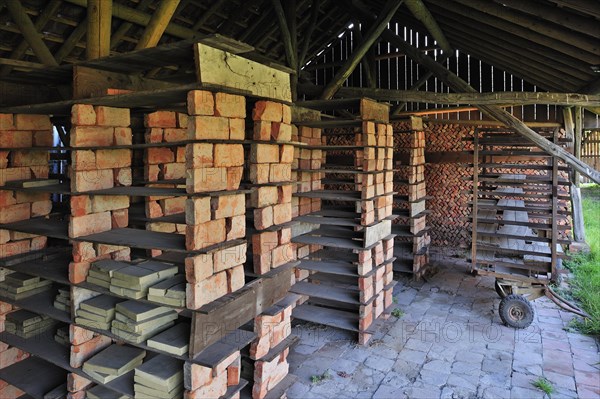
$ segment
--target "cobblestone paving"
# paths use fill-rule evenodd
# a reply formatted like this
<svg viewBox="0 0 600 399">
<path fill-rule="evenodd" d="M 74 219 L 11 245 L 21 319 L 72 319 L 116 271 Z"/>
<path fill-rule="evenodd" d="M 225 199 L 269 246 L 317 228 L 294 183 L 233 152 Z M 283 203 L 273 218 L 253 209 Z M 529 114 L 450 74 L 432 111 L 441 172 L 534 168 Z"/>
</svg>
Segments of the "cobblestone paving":
<svg viewBox="0 0 600 399">
<path fill-rule="evenodd" d="M 541 398 L 545 395 L 531 383 L 543 376 L 555 387 L 551 398 L 600 398 L 600 355 L 598 343 L 594 338 L 577 333 L 567 327 L 573 315 L 561 310 L 545 297 L 534 301 L 535 321 L 527 330 L 515 330 L 504 326 L 497 313 L 499 300 L 490 277 L 477 277 L 467 274 L 467 267 L 456 259 L 448 258 L 437 262 L 440 271 L 426 282 L 400 281 L 394 290 L 398 308 L 405 313 L 399 318 L 391 317 L 367 347 L 357 346 L 349 333 L 311 324 L 298 324 L 292 331 L 302 339 L 290 352 L 290 371 L 299 378 L 288 391 L 288 398 Z M 320 382 L 315 377 L 326 375 Z"/>
</svg>

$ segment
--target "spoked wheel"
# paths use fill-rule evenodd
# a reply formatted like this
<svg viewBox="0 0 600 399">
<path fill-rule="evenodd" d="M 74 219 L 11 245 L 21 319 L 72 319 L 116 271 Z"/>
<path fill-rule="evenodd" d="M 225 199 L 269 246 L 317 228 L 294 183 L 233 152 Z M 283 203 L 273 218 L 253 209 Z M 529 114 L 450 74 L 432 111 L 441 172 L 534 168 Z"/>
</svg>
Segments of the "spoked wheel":
<svg viewBox="0 0 600 399">
<path fill-rule="evenodd" d="M 534 311 L 532 306 L 528 300 L 524 296 L 512 294 L 503 298 L 500 303 L 499 312 L 500 317 L 505 325 L 519 329 L 527 328 L 532 323 L 534 315 Z"/>
<path fill-rule="evenodd" d="M 511 289 L 507 286 L 506 285 L 504 286 L 500 284 L 498 280 L 496 280 L 495 283 L 495 289 L 500 298 L 504 298 L 511 293 Z"/>
</svg>

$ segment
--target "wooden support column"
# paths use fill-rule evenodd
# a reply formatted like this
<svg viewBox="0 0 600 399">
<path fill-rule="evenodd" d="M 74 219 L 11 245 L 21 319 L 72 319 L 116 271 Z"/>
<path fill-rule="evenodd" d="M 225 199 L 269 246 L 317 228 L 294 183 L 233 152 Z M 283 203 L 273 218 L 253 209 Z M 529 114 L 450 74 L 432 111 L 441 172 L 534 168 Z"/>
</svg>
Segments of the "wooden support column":
<svg viewBox="0 0 600 399">
<path fill-rule="evenodd" d="M 111 22 L 112 16 L 112 0 L 88 0 L 87 5 L 87 17 L 88 21 L 86 54 L 88 59 L 94 59 L 110 55 L 110 50 Z"/>
<path fill-rule="evenodd" d="M 159 4 L 145 30 L 137 44 L 135 49 L 138 50 L 151 47 L 155 47 L 158 43 L 176 10 L 181 0 L 162 0 Z"/>
<path fill-rule="evenodd" d="M 576 106 L 574 109 L 575 113 L 574 134 L 573 139 L 574 147 L 573 154 L 577 159 L 581 159 L 581 150 L 583 127 L 583 112 L 582 107 Z M 580 175 L 576 170 L 574 173 L 574 182 L 577 187 L 580 187 Z"/>
<path fill-rule="evenodd" d="M 539 147 L 551 155 L 557 156 L 571 166 L 576 170 L 585 175 L 595 182 L 600 183 L 600 173 L 592 168 L 564 149 L 560 146 L 552 143 L 528 127 L 521 121 L 498 106 L 488 105 L 479 105 L 478 108 L 487 115 L 503 123 L 508 127 L 513 129 Z M 409 57 L 430 70 L 435 76 L 457 92 L 463 92 L 476 93 L 477 91 L 466 82 L 456 75 L 428 56 L 423 54 L 389 29 L 385 29 L 382 34 L 383 38 L 389 41 L 401 50 L 405 52 Z M 375 17 L 371 14 L 358 9 L 358 12 L 362 14 L 364 18 L 373 20 Z"/>
<path fill-rule="evenodd" d="M 118 46 L 122 39 L 133 25 L 133 23 L 125 21 L 121 23 L 121 24 L 116 31 L 112 36 L 110 45 L 111 49 L 115 49 Z M 152 0 L 141 0 L 136 7 L 136 10 L 145 11 L 148 6 L 154 1 Z"/>
<path fill-rule="evenodd" d="M 290 67 L 294 69 L 297 64 L 296 59 L 296 55 L 294 51 L 293 43 L 291 34 L 286 18 L 285 13 L 280 0 L 271 0 L 273 6 L 278 20 L 283 42 L 287 60 Z"/>
<path fill-rule="evenodd" d="M 298 53 L 297 21 L 296 15 L 297 5 L 296 0 L 287 0 L 284 4 L 284 10 L 291 41 L 291 50 L 293 57 L 290 61 L 294 63 L 290 66 L 296 71 L 290 76 L 291 82 L 292 97 L 293 101 L 297 101 L 297 89 L 299 72 Z"/>
<path fill-rule="evenodd" d="M 7 1 L 6 6 L 12 18 L 37 57 L 43 64 L 51 66 L 57 66 L 58 64 L 49 50 L 35 26 L 27 14 L 25 9 L 20 1 Z"/>
<path fill-rule="evenodd" d="M 322 99 L 331 99 L 335 93 L 352 73 L 372 45 L 379 37 L 386 28 L 388 23 L 394 15 L 396 11 L 403 2 L 399 1 L 388 0 L 388 1 L 380 14 L 376 19 L 371 28 L 367 31 L 364 39 L 347 60 L 343 67 L 336 74 L 330 83 L 325 88 L 320 97 Z"/>
</svg>

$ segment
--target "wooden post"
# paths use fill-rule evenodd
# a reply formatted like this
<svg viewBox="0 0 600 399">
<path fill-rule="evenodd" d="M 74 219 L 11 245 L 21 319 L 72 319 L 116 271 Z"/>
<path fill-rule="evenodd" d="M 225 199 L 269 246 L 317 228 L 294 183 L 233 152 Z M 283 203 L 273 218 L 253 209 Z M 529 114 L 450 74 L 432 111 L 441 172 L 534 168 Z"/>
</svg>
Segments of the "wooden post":
<svg viewBox="0 0 600 399">
<path fill-rule="evenodd" d="M 586 238 L 585 231 L 584 219 L 583 218 L 582 201 L 580 188 L 576 184 L 572 184 L 571 187 L 572 216 L 573 226 L 573 237 L 575 242 L 585 242 Z"/>
<path fill-rule="evenodd" d="M 162 0 L 159 4 L 144 32 L 138 42 L 135 49 L 138 50 L 146 48 L 155 47 L 158 43 L 176 10 L 181 0 Z"/>
<path fill-rule="evenodd" d="M 294 52 L 292 38 L 290 30 L 286 19 L 284 10 L 281 4 L 280 0 L 272 0 L 272 2 L 279 24 L 287 60 L 288 64 L 291 68 L 295 68 L 296 62 L 296 56 Z"/>
<path fill-rule="evenodd" d="M 88 22 L 86 52 L 87 59 L 93 59 L 108 56 L 110 52 L 111 20 L 112 20 L 112 0 L 88 0 L 87 5 L 87 16 Z"/>
<path fill-rule="evenodd" d="M 20 1 L 7 1 L 5 4 L 12 18 L 37 57 L 43 64 L 51 66 L 57 66 L 58 64 L 50 51 L 42 39 L 40 34 L 27 14 L 25 9 Z"/>
<path fill-rule="evenodd" d="M 576 158 L 579 159 L 581 158 L 581 149 L 583 126 L 583 116 L 582 107 L 576 105 L 575 110 L 574 138 L 574 148 L 573 153 Z M 580 187 L 580 175 L 576 170 L 574 173 L 574 182 L 577 187 Z"/>
<path fill-rule="evenodd" d="M 476 128 L 474 135 L 473 168 L 473 178 L 472 201 L 472 237 L 471 272 L 475 271 L 477 267 L 477 236 L 478 214 L 478 205 L 479 165 L 479 132 Z"/>
<path fill-rule="evenodd" d="M 403 1 L 388 0 L 384 8 L 371 27 L 367 32 L 364 39 L 347 60 L 344 65 L 325 88 L 320 97 L 322 99 L 331 99 L 335 93 L 346 80 L 350 76 L 369 49 L 387 27 L 387 25 Z"/>
</svg>

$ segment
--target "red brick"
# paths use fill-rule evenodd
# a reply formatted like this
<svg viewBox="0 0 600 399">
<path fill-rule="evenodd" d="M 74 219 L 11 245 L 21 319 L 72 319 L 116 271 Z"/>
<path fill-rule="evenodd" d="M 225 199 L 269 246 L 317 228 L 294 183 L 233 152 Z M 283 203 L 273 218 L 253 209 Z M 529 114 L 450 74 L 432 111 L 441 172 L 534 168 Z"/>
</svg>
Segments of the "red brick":
<svg viewBox="0 0 600 399">
<path fill-rule="evenodd" d="M 255 208 L 261 208 L 269 205 L 273 205 L 278 203 L 278 187 L 274 186 L 264 186 L 255 188 L 251 193 L 251 206 Z"/>
<path fill-rule="evenodd" d="M 127 167 L 126 168 L 114 169 L 113 170 L 113 177 L 115 185 L 126 186 L 131 186 L 132 184 L 132 172 L 131 168 Z"/>
<path fill-rule="evenodd" d="M 187 140 L 187 128 L 183 129 L 184 128 L 167 128 L 165 129 L 164 130 L 164 141 L 169 142 L 179 142 Z"/>
<path fill-rule="evenodd" d="M 292 117 L 291 108 L 289 105 L 282 104 L 282 120 L 285 124 L 286 123 L 290 124 L 291 122 Z"/>
<path fill-rule="evenodd" d="M 19 204 L 11 205 L 3 207 L 0 213 L 0 223 L 9 223 L 29 219 L 31 216 L 31 207 L 29 203 Z"/>
<path fill-rule="evenodd" d="M 33 202 L 46 200 L 49 198 L 49 194 L 41 192 L 33 192 L 17 191 L 16 193 L 16 197 L 17 203 Z"/>
<path fill-rule="evenodd" d="M 81 216 L 71 216 L 69 226 L 69 237 L 74 238 L 110 230 L 112 225 L 110 212 L 106 212 L 98 213 Z"/>
<path fill-rule="evenodd" d="M 14 114 L 14 123 L 17 130 L 52 130 L 52 124 L 48 115 L 19 114 Z"/>
<path fill-rule="evenodd" d="M 273 144 L 254 144 L 251 149 L 250 162 L 255 163 L 279 163 L 279 145 Z"/>
<path fill-rule="evenodd" d="M 0 367 L 4 368 L 19 362 L 29 357 L 28 353 L 16 347 L 12 347 L 0 353 Z"/>
<path fill-rule="evenodd" d="M 194 225 L 187 225 L 186 230 L 186 246 L 187 250 L 197 250 L 208 247 L 215 244 L 223 242 L 226 240 L 226 236 L 225 219 L 220 219 L 218 220 L 213 220 L 205 223 Z"/>
<path fill-rule="evenodd" d="M 11 166 L 15 167 L 28 166 L 32 166 L 47 165 L 49 160 L 49 154 L 45 152 L 39 151 L 13 151 L 10 156 L 11 162 Z"/>
<path fill-rule="evenodd" d="M 7 243 L 10 239 L 10 232 L 7 230 L 0 230 L 0 244 L 3 244 Z"/>
<path fill-rule="evenodd" d="M 96 106 L 95 108 L 97 120 L 97 126 L 126 127 L 130 125 L 130 113 L 129 109 L 125 108 L 118 108 L 102 106 Z"/>
<path fill-rule="evenodd" d="M 246 114 L 246 107 L 245 98 L 242 96 L 223 93 L 215 93 L 215 115 L 218 116 L 233 118 L 245 118 Z"/>
<path fill-rule="evenodd" d="M 127 149 L 101 149 L 96 151 L 96 167 L 99 169 L 108 169 L 121 168 L 126 167 L 131 165 L 132 151 Z"/>
<path fill-rule="evenodd" d="M 78 104 L 74 104 L 71 109 L 71 124 L 74 125 L 83 126 L 81 125 L 91 126 L 96 124 L 96 114 L 94 109 L 92 105 Z"/>
<path fill-rule="evenodd" d="M 196 225 L 204 223 L 211 220 L 211 197 L 195 197 L 187 199 L 185 213 L 186 211 L 186 223 L 189 225 Z"/>
<path fill-rule="evenodd" d="M 15 195 L 15 192 L 12 191 L 0 190 L 0 208 L 3 208 L 7 206 L 13 205 L 17 203 Z M 4 212 L 4 210 L 1 211 Z"/>
<path fill-rule="evenodd" d="M 227 294 L 228 286 L 227 275 L 225 271 L 214 274 L 206 279 L 194 284 L 187 283 L 186 288 L 186 295 L 187 307 L 190 309 L 197 309 L 204 305 L 213 301 Z"/>
<path fill-rule="evenodd" d="M 185 178 L 186 172 L 186 167 L 185 163 L 168 163 L 162 165 L 162 172 L 163 178 L 168 180 L 171 179 L 180 179 Z"/>
<path fill-rule="evenodd" d="M 291 242 L 291 228 L 285 228 L 278 231 L 278 242 L 280 245 L 287 244 Z"/>
<path fill-rule="evenodd" d="M 272 267 L 275 268 L 289 262 L 295 260 L 295 253 L 292 244 L 286 244 L 277 247 L 273 249 L 272 254 Z"/>
<path fill-rule="evenodd" d="M 187 171 L 187 175 L 186 182 L 188 193 L 195 193 L 227 190 L 227 168 L 211 168 L 192 169 Z"/>
<path fill-rule="evenodd" d="M 9 151 L 0 151 L 0 169 L 3 169 L 7 167 L 8 163 L 8 159 Z"/>
<path fill-rule="evenodd" d="M 73 170 L 77 171 L 94 170 L 98 169 L 96 166 L 96 155 L 95 151 L 89 150 L 76 150 L 71 152 L 71 165 Z"/>
<path fill-rule="evenodd" d="M 272 122 L 266 121 L 254 121 L 253 140 L 267 141 L 271 139 Z"/>
<path fill-rule="evenodd" d="M 93 382 L 90 380 L 73 373 L 69 373 L 67 376 L 67 390 L 70 392 L 74 392 L 81 391 L 90 386 Z"/>
<path fill-rule="evenodd" d="M 280 151 L 280 162 L 283 163 L 292 163 L 294 158 L 294 147 L 291 145 L 282 145 Z"/>
<path fill-rule="evenodd" d="M 245 237 L 246 229 L 246 219 L 245 214 L 225 219 L 226 221 L 226 239 L 231 240 Z"/>
<path fill-rule="evenodd" d="M 86 195 L 75 195 L 71 197 L 70 202 L 71 216 L 82 216 L 88 214 L 92 212 L 92 206 L 91 197 Z"/>
<path fill-rule="evenodd" d="M 230 120 L 229 118 L 230 134 L 230 139 L 233 140 L 244 140 L 245 138 L 245 119 L 237 118 L 231 118 Z"/>
<path fill-rule="evenodd" d="M 68 269 L 69 281 L 74 284 L 77 284 L 85 281 L 89 272 L 90 264 L 89 262 L 70 262 Z"/>
<path fill-rule="evenodd" d="M 240 383 L 241 371 L 241 356 L 238 355 L 237 359 L 233 362 L 227 367 L 227 386 L 235 386 Z"/>
<path fill-rule="evenodd" d="M 33 134 L 33 146 L 38 147 L 49 146 L 53 146 L 54 144 L 54 134 L 52 130 L 45 130 L 41 131 L 34 131 Z"/>
<path fill-rule="evenodd" d="M 120 210 L 116 210 L 111 212 L 111 225 L 112 229 L 120 228 L 124 228 L 128 226 L 129 222 L 128 215 L 128 209 L 122 209 Z"/>
<path fill-rule="evenodd" d="M 149 113 L 144 115 L 144 125 L 147 127 L 162 127 L 160 128 L 176 127 L 177 125 L 176 113 L 169 111 L 155 111 L 157 112 Z"/>
<path fill-rule="evenodd" d="M 159 201 L 163 209 L 164 215 L 171 215 L 185 212 L 186 197 L 177 197 L 173 198 L 167 198 Z"/>
<path fill-rule="evenodd" d="M 14 119 L 13 114 L 0 114 L 0 130 L 14 130 L 15 128 L 14 123 Z"/>
<path fill-rule="evenodd" d="M 189 92 L 188 91 L 187 100 L 188 115 L 207 115 L 209 116 L 214 115 L 215 106 L 214 97 L 213 93 L 206 91 L 194 90 Z"/>
<path fill-rule="evenodd" d="M 213 144 L 205 143 L 194 143 L 186 145 L 186 167 L 189 169 L 193 169 L 205 167 L 210 167 L 214 166 L 214 158 L 213 154 L 214 146 Z"/>
<path fill-rule="evenodd" d="M 226 190 L 232 191 L 238 189 L 240 185 L 244 169 L 242 165 L 238 167 L 231 167 L 227 168 L 227 177 Z"/>
<path fill-rule="evenodd" d="M 25 253 L 30 251 L 30 240 L 23 240 L 19 241 L 11 242 L 4 244 L 0 244 L 0 258 L 3 258 L 11 256 Z"/>
<path fill-rule="evenodd" d="M 267 121 L 278 122 L 282 121 L 282 104 L 274 102 L 268 101 L 257 101 L 253 110 L 253 114 L 252 116 L 253 120 L 262 120 Z"/>
<path fill-rule="evenodd" d="M 289 124 L 278 122 L 273 122 L 271 132 L 271 136 L 274 140 L 281 141 L 291 141 L 292 133 L 292 126 Z"/>
<path fill-rule="evenodd" d="M 113 170 L 108 169 L 104 170 L 76 171 L 73 174 L 71 182 L 71 189 L 75 192 L 81 192 L 104 189 L 113 187 L 114 176 L 113 175 Z"/>
<path fill-rule="evenodd" d="M 278 235 L 276 231 L 268 231 L 252 235 L 252 250 L 254 254 L 261 254 L 269 252 L 278 245 Z"/>
<path fill-rule="evenodd" d="M 20 397 L 25 394 L 25 392 L 18 388 L 7 383 L 3 381 L 0 381 L 1 382 L 7 384 L 1 388 L 0 391 L 0 397 L 5 398 L 16 398 Z"/>
<path fill-rule="evenodd" d="M 52 201 L 48 200 L 44 200 L 46 201 L 37 201 L 32 203 L 31 206 L 31 217 L 42 216 L 48 215 L 51 212 L 52 208 Z"/>
<path fill-rule="evenodd" d="M 97 257 L 96 252 L 92 243 L 88 242 L 81 242 L 73 241 L 72 246 L 73 260 L 76 262 L 80 262 L 84 260 L 89 260 L 93 259 Z"/>
<path fill-rule="evenodd" d="M 206 279 L 214 274 L 214 263 L 213 258 L 217 255 L 209 254 L 201 254 L 194 256 L 185 258 L 185 268 L 186 278 L 187 282 L 192 284 L 197 283 Z"/>
<path fill-rule="evenodd" d="M 226 270 L 228 283 L 228 292 L 230 293 L 238 290 L 244 287 L 245 282 L 244 265 L 240 265 Z"/>
<path fill-rule="evenodd" d="M 177 113 L 177 127 L 181 128 L 186 129 L 188 125 L 188 120 L 189 118 L 187 113 Z"/>
<path fill-rule="evenodd" d="M 236 266 L 241 265 L 246 262 L 247 244 L 243 243 L 229 248 L 223 249 L 218 251 L 213 254 L 213 263 L 214 273 L 219 272 Z"/>
<path fill-rule="evenodd" d="M 267 207 L 254 210 L 254 220 L 255 228 L 259 230 L 263 230 L 273 225 L 273 209 L 272 205 Z"/>
<path fill-rule="evenodd" d="M 186 146 L 179 146 L 181 147 L 176 147 L 176 162 L 185 164 L 186 162 Z"/>
<path fill-rule="evenodd" d="M 286 182 L 291 180 L 291 164 L 280 164 L 271 164 L 270 169 L 269 177 L 269 181 L 273 183 L 278 182 Z"/>
<path fill-rule="evenodd" d="M 292 199 L 292 185 L 285 185 L 283 186 L 279 186 L 278 189 L 278 203 L 280 204 L 287 203 L 291 203 Z"/>
<path fill-rule="evenodd" d="M 250 178 L 251 182 L 257 184 L 261 184 L 268 183 L 269 181 L 270 168 L 270 164 L 250 164 Z"/>
<path fill-rule="evenodd" d="M 106 196 L 103 195 L 99 196 L 93 196 L 91 200 L 92 200 L 92 213 L 98 213 L 102 212 L 128 208 L 130 202 L 128 196 L 121 195 L 119 196 Z"/>
<path fill-rule="evenodd" d="M 229 131 L 229 118 L 210 116 L 195 116 L 190 118 L 188 126 L 188 139 L 193 140 L 206 140 L 210 139 L 221 140 L 227 140 L 230 138 Z"/>
<path fill-rule="evenodd" d="M 114 127 L 90 126 L 73 126 L 70 131 L 70 145 L 74 147 L 112 146 L 114 142 Z"/>
<path fill-rule="evenodd" d="M 132 143 L 132 132 L 131 128 L 127 127 L 115 127 L 114 130 L 114 144 L 117 145 L 131 145 Z"/>
<path fill-rule="evenodd" d="M 26 148 L 32 146 L 32 131 L 2 131 L 0 135 L 0 147 L 9 148 Z"/>
<path fill-rule="evenodd" d="M 79 345 L 71 345 L 71 352 L 70 363 L 71 367 L 78 368 L 82 366 L 83 362 L 110 345 L 112 341 L 110 338 L 102 335 L 98 335 L 90 340 L 83 343 Z"/>
<path fill-rule="evenodd" d="M 173 152 L 171 148 L 165 147 L 156 147 L 152 148 L 148 148 L 146 152 L 146 163 L 151 164 L 161 164 L 174 162 L 175 158 L 175 154 Z"/>
<path fill-rule="evenodd" d="M 242 144 L 215 144 L 214 149 L 214 167 L 221 167 L 240 166 L 244 165 L 244 150 Z"/>
<path fill-rule="evenodd" d="M 213 197 L 211 200 L 211 207 L 212 211 L 213 219 L 220 219 L 245 214 L 245 194 L 234 194 L 232 195 L 221 195 L 217 197 Z"/>
<path fill-rule="evenodd" d="M 273 224 L 278 225 L 291 221 L 291 203 L 286 203 L 273 206 Z"/>
</svg>

